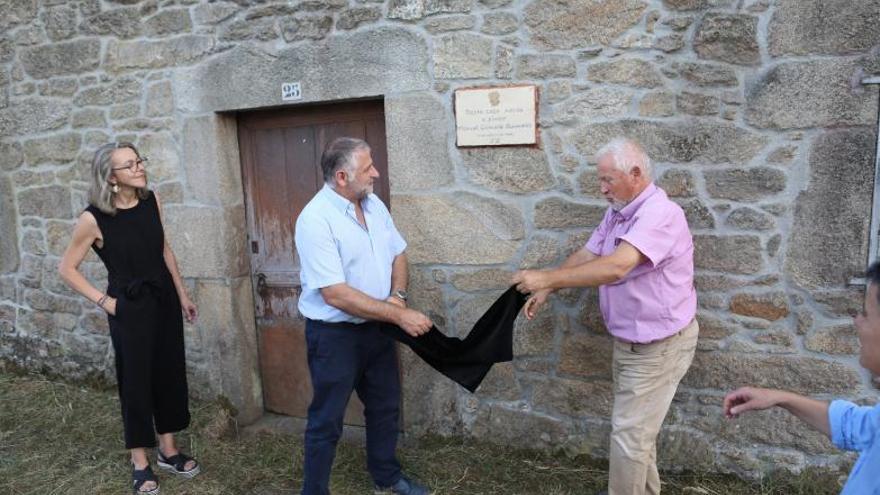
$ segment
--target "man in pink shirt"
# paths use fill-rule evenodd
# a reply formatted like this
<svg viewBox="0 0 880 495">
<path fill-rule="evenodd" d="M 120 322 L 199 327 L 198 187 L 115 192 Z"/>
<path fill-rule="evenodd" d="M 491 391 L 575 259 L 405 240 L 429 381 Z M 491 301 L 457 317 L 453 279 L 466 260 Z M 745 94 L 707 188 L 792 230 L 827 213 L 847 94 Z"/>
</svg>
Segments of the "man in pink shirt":
<svg viewBox="0 0 880 495">
<path fill-rule="evenodd" d="M 613 355 L 614 398 L 610 454 L 609 493 L 613 495 L 660 494 L 660 480 L 656 465 L 656 438 L 680 381 L 691 364 L 697 343 L 696 294 L 693 282 L 693 242 L 684 213 L 652 180 L 650 159 L 636 142 L 619 138 L 610 142 L 597 153 L 597 166 L 601 192 L 611 205 L 584 248 L 570 255 L 557 269 L 519 271 L 512 278 L 519 291 L 532 294 L 523 310 L 529 320 L 543 306 L 552 290 L 570 287 L 599 287 L 600 307 L 608 331 L 615 339 Z"/>
</svg>

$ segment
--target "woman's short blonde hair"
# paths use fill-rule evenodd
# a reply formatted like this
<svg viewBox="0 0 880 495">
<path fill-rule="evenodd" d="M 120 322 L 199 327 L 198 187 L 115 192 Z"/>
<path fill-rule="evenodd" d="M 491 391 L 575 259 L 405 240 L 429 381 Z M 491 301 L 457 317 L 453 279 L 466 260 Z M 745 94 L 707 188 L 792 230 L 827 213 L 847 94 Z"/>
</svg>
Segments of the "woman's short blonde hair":
<svg viewBox="0 0 880 495">
<path fill-rule="evenodd" d="M 89 192 L 89 203 L 105 213 L 112 215 L 117 214 L 113 199 L 112 185 L 109 181 L 112 171 L 111 157 L 113 152 L 119 149 L 130 148 L 140 159 L 141 155 L 132 143 L 126 142 L 116 142 L 103 145 L 96 150 L 92 163 L 91 172 L 91 182 Z M 137 188 L 136 192 L 139 199 L 147 199 L 149 190 L 145 188 Z"/>
</svg>

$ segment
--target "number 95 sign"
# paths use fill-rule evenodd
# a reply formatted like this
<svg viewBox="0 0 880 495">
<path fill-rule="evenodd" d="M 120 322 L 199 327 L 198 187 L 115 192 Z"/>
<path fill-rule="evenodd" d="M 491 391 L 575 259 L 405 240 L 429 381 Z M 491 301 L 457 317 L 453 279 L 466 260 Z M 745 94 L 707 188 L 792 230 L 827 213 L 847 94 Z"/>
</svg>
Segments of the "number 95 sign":
<svg viewBox="0 0 880 495">
<path fill-rule="evenodd" d="M 292 82 L 290 83 L 282 83 L 281 88 L 282 97 L 282 101 L 291 101 L 302 100 L 301 82 Z"/>
</svg>

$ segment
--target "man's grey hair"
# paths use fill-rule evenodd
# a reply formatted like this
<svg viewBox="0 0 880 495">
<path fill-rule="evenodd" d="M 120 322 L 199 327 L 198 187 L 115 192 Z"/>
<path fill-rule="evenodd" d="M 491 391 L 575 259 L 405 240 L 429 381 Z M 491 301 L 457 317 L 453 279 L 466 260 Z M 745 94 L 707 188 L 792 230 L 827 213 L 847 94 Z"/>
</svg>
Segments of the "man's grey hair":
<svg viewBox="0 0 880 495">
<path fill-rule="evenodd" d="M 354 171 L 355 164 L 354 159 L 354 155 L 357 151 L 370 149 L 369 143 L 361 139 L 349 137 L 341 137 L 333 140 L 326 146 L 322 154 L 321 161 L 322 172 L 325 183 L 333 185 L 333 178 L 338 170 L 344 170 L 350 173 Z"/>
<path fill-rule="evenodd" d="M 625 173 L 629 173 L 634 167 L 638 166 L 642 171 L 646 178 L 650 180 L 652 177 L 652 164 L 650 158 L 636 141 L 622 137 L 618 137 L 613 139 L 601 148 L 595 155 L 596 161 L 606 155 L 610 155 L 615 167 Z"/>
</svg>

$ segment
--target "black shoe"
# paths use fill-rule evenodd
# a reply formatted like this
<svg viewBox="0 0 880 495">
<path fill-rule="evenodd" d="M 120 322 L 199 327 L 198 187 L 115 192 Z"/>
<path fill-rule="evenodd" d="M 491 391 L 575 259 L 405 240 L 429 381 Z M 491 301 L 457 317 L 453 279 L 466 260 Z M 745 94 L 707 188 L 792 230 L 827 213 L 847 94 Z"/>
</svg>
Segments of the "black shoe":
<svg viewBox="0 0 880 495">
<path fill-rule="evenodd" d="M 158 495 L 160 491 L 157 478 L 153 472 L 149 465 L 147 467 L 139 470 L 133 467 L 132 475 L 133 489 L 134 494 L 143 495 Z M 150 490 L 142 489 L 143 485 L 148 482 L 155 482 L 155 488 Z"/>
<path fill-rule="evenodd" d="M 402 476 L 396 483 L 389 487 L 385 487 L 375 486 L 374 491 L 374 495 L 384 495 L 388 494 L 401 495 L 430 495 L 431 493 L 427 487 L 404 476 Z"/>
<path fill-rule="evenodd" d="M 167 470 L 173 473 L 186 478 L 191 478 L 200 473 L 200 466 L 196 460 L 184 454 L 179 452 L 175 455 L 168 457 L 162 454 L 161 450 L 157 450 L 157 463 L 160 468 Z M 186 464 L 191 461 L 193 462 L 193 466 L 190 470 L 185 470 Z"/>
</svg>

